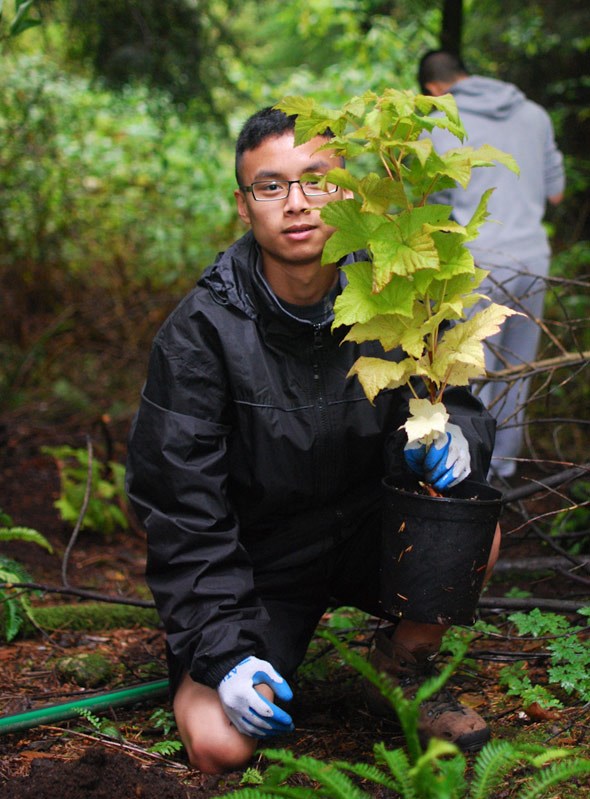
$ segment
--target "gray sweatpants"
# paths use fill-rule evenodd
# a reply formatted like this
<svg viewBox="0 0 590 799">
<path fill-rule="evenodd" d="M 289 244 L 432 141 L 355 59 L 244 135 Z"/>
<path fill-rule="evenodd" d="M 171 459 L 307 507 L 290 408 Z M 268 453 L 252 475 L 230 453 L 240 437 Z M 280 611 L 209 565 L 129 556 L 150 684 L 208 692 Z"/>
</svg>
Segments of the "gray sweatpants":
<svg viewBox="0 0 590 799">
<path fill-rule="evenodd" d="M 487 371 L 498 371 L 512 365 L 531 363 L 536 359 L 541 333 L 538 322 L 542 317 L 549 263 L 549 257 L 529 261 L 526 266 L 519 264 L 511 266 L 492 266 L 481 259 L 477 264 L 490 271 L 480 290 L 495 302 L 508 306 L 524 314 L 524 316 L 513 316 L 505 320 L 500 332 L 485 341 Z M 516 469 L 515 459 L 521 452 L 524 435 L 524 420 L 530 389 L 530 379 L 519 379 L 510 383 L 502 381 L 488 381 L 473 391 L 498 421 L 498 427 L 491 469 L 493 473 L 502 476 L 510 476 Z"/>
</svg>

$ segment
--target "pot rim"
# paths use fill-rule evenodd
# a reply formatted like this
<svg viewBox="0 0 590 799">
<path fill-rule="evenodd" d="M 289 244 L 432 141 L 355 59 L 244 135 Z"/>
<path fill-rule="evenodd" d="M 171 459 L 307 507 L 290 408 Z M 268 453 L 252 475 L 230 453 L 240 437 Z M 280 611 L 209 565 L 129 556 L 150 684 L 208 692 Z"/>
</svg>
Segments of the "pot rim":
<svg viewBox="0 0 590 799">
<path fill-rule="evenodd" d="M 460 488 L 465 489 L 473 486 L 473 491 L 484 489 L 488 496 L 491 492 L 494 496 L 489 496 L 485 498 L 476 497 L 442 496 L 433 496 L 419 493 L 420 482 L 416 479 L 408 478 L 398 482 L 402 484 L 396 484 L 393 477 L 383 477 L 382 484 L 387 491 L 388 491 L 432 503 L 466 504 L 475 502 L 479 505 L 488 505 L 493 506 L 502 503 L 502 492 L 489 484 L 473 480 L 467 479 L 458 484 L 455 488 Z"/>
</svg>

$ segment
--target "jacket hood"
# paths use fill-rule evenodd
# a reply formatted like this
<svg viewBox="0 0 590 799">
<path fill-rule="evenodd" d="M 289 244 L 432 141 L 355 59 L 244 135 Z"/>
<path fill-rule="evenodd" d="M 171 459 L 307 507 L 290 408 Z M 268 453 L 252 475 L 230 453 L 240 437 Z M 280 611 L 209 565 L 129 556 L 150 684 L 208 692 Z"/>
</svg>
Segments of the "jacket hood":
<svg viewBox="0 0 590 799">
<path fill-rule="evenodd" d="M 257 314 L 251 295 L 250 289 L 253 277 L 252 264 L 256 264 L 258 257 L 258 249 L 253 234 L 249 231 L 225 251 L 219 253 L 213 265 L 206 269 L 197 283 L 206 287 L 219 305 L 230 305 L 237 308 L 251 318 L 256 318 Z"/>
<path fill-rule="evenodd" d="M 251 319 L 260 319 L 261 315 L 268 318 L 280 318 L 283 323 L 293 321 L 299 326 L 308 326 L 313 323 L 292 316 L 279 302 L 262 276 L 260 266 L 260 252 L 253 233 L 249 231 L 226 250 L 218 255 L 213 265 L 207 268 L 198 281 L 198 285 L 206 287 L 217 304 L 235 307 Z M 360 251 L 347 255 L 338 263 L 341 267 L 358 260 L 366 260 L 366 253 Z M 346 282 L 345 272 L 340 271 L 340 281 L 342 288 Z M 331 324 L 332 319 L 326 319 L 321 326 Z"/>
<path fill-rule="evenodd" d="M 526 101 L 525 95 L 513 84 L 490 78 L 474 75 L 461 80 L 454 84 L 450 90 L 457 102 L 460 113 L 467 112 L 494 119 L 504 119 L 510 117 L 516 109 Z"/>
</svg>

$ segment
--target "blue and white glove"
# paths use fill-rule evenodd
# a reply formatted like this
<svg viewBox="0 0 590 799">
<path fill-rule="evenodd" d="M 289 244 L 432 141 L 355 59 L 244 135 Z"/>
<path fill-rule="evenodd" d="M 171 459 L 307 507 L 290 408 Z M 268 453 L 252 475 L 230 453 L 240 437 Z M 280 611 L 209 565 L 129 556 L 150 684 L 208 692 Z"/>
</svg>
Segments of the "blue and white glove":
<svg viewBox="0 0 590 799">
<path fill-rule="evenodd" d="M 446 426 L 446 432 L 438 434 L 432 444 L 427 447 L 417 441 L 405 445 L 404 452 L 405 460 L 410 469 L 414 472 L 425 482 L 440 491 L 455 486 L 466 478 L 471 470 L 471 463 L 468 443 L 460 427 L 449 422 Z"/>
<path fill-rule="evenodd" d="M 232 668 L 219 684 L 217 690 L 225 713 L 239 732 L 254 738 L 264 738 L 293 731 L 294 725 L 291 716 L 282 709 L 265 698 L 253 687 L 263 683 L 271 687 L 276 697 L 283 701 L 290 701 L 293 695 L 289 685 L 269 663 L 250 655 Z"/>
</svg>

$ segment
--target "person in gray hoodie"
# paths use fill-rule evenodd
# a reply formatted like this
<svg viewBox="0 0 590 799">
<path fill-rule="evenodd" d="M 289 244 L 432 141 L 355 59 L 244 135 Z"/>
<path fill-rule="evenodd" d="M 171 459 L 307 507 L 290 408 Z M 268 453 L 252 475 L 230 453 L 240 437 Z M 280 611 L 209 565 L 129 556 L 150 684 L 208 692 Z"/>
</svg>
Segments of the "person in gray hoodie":
<svg viewBox="0 0 590 799">
<path fill-rule="evenodd" d="M 461 224 L 467 223 L 476 209 L 482 195 L 488 189 L 494 187 L 488 206 L 489 217 L 481 228 L 479 237 L 469 245 L 478 266 L 491 272 L 482 287 L 482 292 L 496 301 L 514 308 L 525 315 L 508 318 L 499 333 L 488 341 L 486 351 L 486 369 L 495 372 L 512 365 L 532 363 L 536 358 L 541 332 L 540 326 L 550 260 L 550 246 L 543 222 L 547 201 L 555 206 L 562 200 L 565 186 L 563 158 L 557 147 L 550 117 L 542 107 L 531 101 L 514 84 L 478 75 L 470 75 L 459 58 L 448 51 L 430 51 L 420 61 L 418 77 L 422 93 L 436 97 L 450 92 L 455 99 L 467 136 L 464 145 L 477 148 L 487 143 L 511 154 L 519 166 L 519 176 L 501 165 L 475 170 L 467 189 L 457 186 L 432 196 L 432 201 L 453 205 L 453 217 Z M 524 379 L 513 382 L 487 381 L 478 395 L 499 422 L 490 476 L 504 478 L 514 475 L 523 443 L 524 415 L 531 381 Z M 462 144 L 453 135 L 443 129 L 434 129 L 430 136 L 437 151 L 443 153 Z"/>
</svg>

